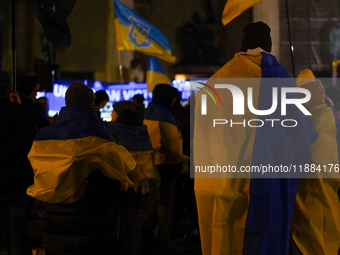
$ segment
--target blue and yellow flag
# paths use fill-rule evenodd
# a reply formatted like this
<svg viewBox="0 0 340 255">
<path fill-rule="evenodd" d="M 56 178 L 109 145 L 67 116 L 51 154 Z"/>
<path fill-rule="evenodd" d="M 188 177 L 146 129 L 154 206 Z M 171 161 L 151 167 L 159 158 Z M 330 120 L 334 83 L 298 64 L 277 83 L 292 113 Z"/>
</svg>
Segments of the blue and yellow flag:
<svg viewBox="0 0 340 255">
<path fill-rule="evenodd" d="M 303 254 L 316 254 L 321 255 L 338 254 L 340 246 L 340 205 L 339 198 L 337 193 L 340 185 L 340 176 L 338 172 L 339 161 L 340 135 L 340 121 L 333 108 L 325 103 L 313 107 L 309 110 L 312 114 L 311 118 L 319 134 L 318 138 L 311 146 L 312 157 L 309 166 L 315 166 L 315 174 L 320 178 L 305 178 L 301 180 L 295 204 L 291 227 L 292 236 L 297 246 Z M 316 88 L 321 86 L 320 80 L 302 85 L 302 87 L 309 89 L 312 95 L 312 100 L 319 96 L 324 97 L 324 90 L 317 90 Z"/>
<path fill-rule="evenodd" d="M 160 184 L 160 177 L 158 172 L 154 164 L 154 152 L 146 126 L 133 126 L 125 125 L 115 122 L 110 122 L 106 125 L 109 132 L 116 140 L 117 144 L 121 145 L 129 151 L 131 155 L 137 163 L 136 167 L 128 176 L 135 184 L 148 179 L 152 179 L 157 180 Z"/>
<path fill-rule="evenodd" d="M 149 92 L 152 92 L 154 88 L 157 84 L 169 84 L 170 86 L 170 81 L 168 77 L 166 75 L 161 65 L 157 59 L 157 58 L 153 56 L 149 56 L 148 59 L 147 73 L 146 76 L 147 88 Z"/>
<path fill-rule="evenodd" d="M 115 27 L 116 31 L 117 47 L 119 51 L 125 50 L 132 51 L 134 50 L 139 51 L 147 55 L 157 56 L 159 58 L 172 63 L 175 62 L 176 58 L 170 54 L 172 50 L 169 43 L 165 37 L 150 23 L 136 14 L 134 11 L 119 1 L 117 0 L 112 1 L 114 5 Z"/>
<path fill-rule="evenodd" d="M 229 174 L 225 173 L 223 178 L 216 178 L 213 173 L 195 179 L 195 188 L 202 244 L 202 255 L 212 255 L 216 254 L 233 255 L 245 254 L 250 255 L 289 255 L 289 245 L 290 225 L 296 196 L 300 182 L 300 178 L 263 178 L 268 177 L 255 172 L 243 173 L 242 178 L 233 178 L 233 173 Z M 207 115 L 201 115 L 201 95 L 206 92 L 198 91 L 195 97 L 194 154 L 195 174 L 197 178 L 199 166 L 234 166 L 237 172 L 247 167 L 300 165 L 309 163 L 311 152 L 310 146 L 317 137 L 317 133 L 311 120 L 295 107 L 287 108 L 287 114 L 285 118 L 297 120 L 298 124 L 295 128 L 286 128 L 281 125 L 274 126 L 267 125 L 252 127 L 246 124 L 248 120 L 255 119 L 259 120 L 272 119 L 282 120 L 280 109 L 267 116 L 255 115 L 247 109 L 243 115 L 232 115 L 233 99 L 229 89 L 216 89 L 224 106 L 215 106 L 213 100 L 207 100 Z M 272 104 L 272 87 L 295 87 L 286 70 L 279 64 L 274 56 L 265 52 L 255 51 L 247 53 L 239 53 L 229 62 L 213 75 L 212 78 L 237 78 L 233 84 L 239 88 L 245 95 L 251 84 L 254 109 L 269 109 Z M 229 124 L 213 126 L 212 119 L 227 119 Z M 253 82 L 247 84 L 240 78 L 252 78 Z M 206 83 L 211 85 L 219 83 L 210 80 Z M 298 93 L 291 93 L 293 98 L 299 98 Z M 231 120 L 237 124 L 230 127 Z M 283 78 L 269 80 L 265 78 Z M 240 123 L 246 122 L 244 126 Z"/>
<path fill-rule="evenodd" d="M 109 134 L 94 112 L 83 108 L 75 107 L 65 107 L 61 109 L 59 117 L 54 124 L 42 129 L 37 136 L 28 155 L 28 158 L 34 171 L 34 184 L 27 189 L 27 194 L 41 201 L 52 203 L 59 203 L 65 201 L 75 194 L 78 189 L 83 185 L 84 181 L 94 170 L 98 169 L 107 177 L 120 181 L 125 189 L 134 185 L 126 175 L 135 168 L 136 163 L 126 149 L 113 142 Z"/>
<path fill-rule="evenodd" d="M 222 15 L 222 21 L 223 25 L 226 25 L 227 24 L 242 13 L 243 12 L 254 5 L 260 2 L 262 0 L 227 0 L 227 2 L 224 8 Z"/>
<path fill-rule="evenodd" d="M 183 141 L 182 136 L 176 124 L 174 117 L 170 111 L 165 107 L 159 104 L 150 103 L 145 111 L 144 124 L 147 128 L 155 154 L 154 161 L 155 165 L 168 164 L 175 164 L 181 162 L 188 163 L 189 157 L 183 155 L 183 151 L 182 146 Z"/>
</svg>

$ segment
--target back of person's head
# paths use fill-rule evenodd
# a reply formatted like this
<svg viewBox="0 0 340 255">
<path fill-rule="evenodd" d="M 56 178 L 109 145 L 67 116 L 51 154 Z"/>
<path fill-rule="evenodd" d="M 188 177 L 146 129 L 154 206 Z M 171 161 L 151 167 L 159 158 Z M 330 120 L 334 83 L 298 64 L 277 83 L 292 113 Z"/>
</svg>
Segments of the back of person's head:
<svg viewBox="0 0 340 255">
<path fill-rule="evenodd" d="M 76 82 L 72 82 L 66 92 L 65 99 L 66 106 L 75 106 L 84 108 L 91 109 L 94 103 L 95 97 L 93 91 L 87 85 L 80 83 Z"/>
<path fill-rule="evenodd" d="M 125 125 L 134 126 L 138 126 L 143 125 L 144 113 L 144 109 L 143 105 L 139 104 L 136 104 L 129 101 L 121 101 L 113 104 L 114 111 L 118 114 L 118 118 L 114 121 Z"/>
<path fill-rule="evenodd" d="M 134 96 L 131 101 L 134 102 L 139 103 L 140 104 L 144 102 L 144 100 L 145 100 L 143 95 L 141 94 L 138 94 L 134 95 Z"/>
<path fill-rule="evenodd" d="M 254 49 L 258 47 L 261 47 L 264 51 L 269 52 L 271 52 L 272 44 L 272 42 L 270 34 L 271 30 L 270 27 L 265 23 L 260 21 L 258 22 L 252 23 L 248 23 L 243 29 L 243 37 L 241 45 L 241 51 L 245 52 L 249 49 Z"/>
<path fill-rule="evenodd" d="M 23 95 L 30 96 L 36 87 L 39 82 L 38 78 L 37 78 L 33 76 L 22 76 L 17 79 L 17 91 L 23 94 Z"/>
<path fill-rule="evenodd" d="M 168 84 L 159 84 L 157 85 L 156 85 L 153 91 L 153 95 L 152 102 L 155 103 L 162 105 L 169 109 L 173 108 L 174 99 L 176 98 L 178 94 L 178 90 L 170 85 Z"/>
<path fill-rule="evenodd" d="M 298 76 L 296 80 L 296 86 L 298 86 L 298 87 L 305 83 L 310 82 L 311 82 L 315 81 L 315 77 L 313 73 L 310 69 L 305 69 L 301 71 Z"/>
<path fill-rule="evenodd" d="M 0 96 L 8 96 L 10 91 L 12 87 L 11 82 L 11 80 L 8 74 L 4 71 L 0 69 Z"/>
<path fill-rule="evenodd" d="M 95 92 L 95 98 L 94 105 L 96 106 L 98 106 L 102 103 L 100 102 L 106 101 L 108 102 L 109 101 L 109 97 L 107 93 L 103 90 L 98 90 L 100 91 Z"/>
</svg>

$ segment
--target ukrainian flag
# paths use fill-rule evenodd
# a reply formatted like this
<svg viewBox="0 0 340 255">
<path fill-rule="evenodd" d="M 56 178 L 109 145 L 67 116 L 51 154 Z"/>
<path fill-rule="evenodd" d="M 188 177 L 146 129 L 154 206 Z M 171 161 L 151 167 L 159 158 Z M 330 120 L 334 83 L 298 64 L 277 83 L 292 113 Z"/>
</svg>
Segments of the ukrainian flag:
<svg viewBox="0 0 340 255">
<path fill-rule="evenodd" d="M 253 6 L 254 5 L 260 2 L 262 0 L 227 0 L 227 2 L 224 8 L 222 15 L 222 21 L 223 25 L 226 25 L 227 24 L 246 10 Z"/>
<path fill-rule="evenodd" d="M 309 179 L 307 178 L 301 180 L 295 204 L 291 227 L 291 233 L 296 244 L 303 254 L 315 254 L 319 255 L 338 254 L 340 246 L 340 205 L 339 198 L 337 193 L 340 185 L 340 177 L 336 169 L 339 165 L 340 131 L 340 120 L 332 107 L 322 104 L 315 107 L 310 110 L 312 114 L 311 118 L 319 134 L 318 139 L 311 145 L 312 157 L 309 165 L 314 164 L 316 169 L 321 169 L 315 171 L 318 178 Z M 326 167 L 326 172 L 324 172 L 324 167 Z"/>
<path fill-rule="evenodd" d="M 128 174 L 129 178 L 136 184 L 145 180 L 154 179 L 160 181 L 160 177 L 158 172 L 154 164 L 154 153 L 148 132 L 146 126 L 131 126 L 125 125 L 115 122 L 108 122 L 107 128 L 109 132 L 116 140 L 117 144 L 121 145 L 128 150 L 133 158 L 137 163 L 136 167 L 132 172 Z"/>
<path fill-rule="evenodd" d="M 251 255 L 289 255 L 289 246 L 290 226 L 296 196 L 300 181 L 300 174 L 294 175 L 298 178 L 276 178 L 280 175 L 266 175 L 266 179 L 259 173 L 238 173 L 232 174 L 222 173 L 222 178 L 215 178 L 214 174 L 195 173 L 195 191 L 197 202 L 203 255 L 223 254 L 228 255 L 244 254 Z M 317 133 L 310 118 L 306 116 L 294 105 L 287 106 L 287 116 L 281 116 L 280 92 L 278 96 L 278 106 L 275 112 L 266 116 L 253 115 L 245 106 L 245 115 L 233 115 L 233 100 L 229 89 L 216 89 L 222 101 L 222 105 L 215 106 L 213 100 L 207 100 L 207 115 L 201 115 L 201 94 L 206 92 L 198 91 L 195 98 L 196 102 L 194 132 L 194 158 L 195 172 L 199 166 L 236 166 L 236 173 L 241 167 L 262 166 L 280 166 L 301 165 L 309 162 L 311 155 L 310 146 L 317 137 Z M 247 88 L 251 86 L 253 90 L 253 104 L 255 109 L 264 110 L 270 109 L 272 104 L 272 88 L 277 87 L 279 92 L 282 87 L 296 87 L 287 72 L 277 61 L 273 55 L 257 50 L 246 53 L 239 53 L 210 78 L 236 78 L 232 84 L 241 89 L 244 95 L 247 95 Z M 294 128 L 285 128 L 278 122 L 274 129 L 268 122 L 260 127 L 251 127 L 247 125 L 248 120 L 257 119 L 264 121 L 268 119 L 281 119 L 297 119 L 298 125 Z M 223 119 L 232 120 L 239 123 L 231 127 L 230 123 L 213 127 L 213 119 Z M 207 83 L 211 86 L 227 82 L 222 80 L 218 83 L 210 79 Z M 289 93 L 292 98 L 300 98 L 297 93 Z M 249 82 L 244 82 L 244 77 L 253 79 Z M 268 80 L 265 78 L 283 78 Z M 245 126 L 241 125 L 245 119 Z M 256 122 L 251 125 L 260 125 Z"/>
<path fill-rule="evenodd" d="M 154 88 L 157 84 L 169 84 L 170 86 L 170 81 L 168 77 L 166 75 L 161 65 L 157 59 L 157 58 L 153 56 L 149 56 L 148 59 L 147 73 L 146 76 L 147 88 L 149 92 L 152 92 Z"/>
<path fill-rule="evenodd" d="M 59 203 L 64 201 L 71 197 L 81 186 L 83 182 L 94 170 L 99 169 L 106 177 L 119 180 L 126 189 L 134 185 L 126 175 L 135 168 L 136 163 L 125 148 L 113 142 L 109 134 L 94 112 L 87 109 L 76 107 L 64 107 L 61 110 L 56 122 L 52 125 L 42 129 L 37 136 L 28 155 L 28 158 L 34 170 L 34 184 L 27 189 L 27 194 L 41 201 L 52 203 Z"/>
<path fill-rule="evenodd" d="M 134 50 L 139 51 L 147 55 L 151 55 L 172 63 L 175 62 L 176 58 L 170 54 L 172 50 L 169 43 L 165 37 L 150 23 L 136 14 L 134 11 L 119 1 L 117 0 L 113 0 L 114 7 L 115 23 L 117 44 L 118 50 L 122 51 L 123 50 L 133 51 Z"/>
<path fill-rule="evenodd" d="M 188 164 L 189 162 L 189 157 L 183 155 L 183 151 L 182 146 L 183 141 L 181 133 L 176 125 L 174 117 L 168 109 L 160 104 L 150 103 L 145 111 L 144 124 L 147 128 L 155 154 L 154 159 L 155 165 L 166 164 L 176 164 L 182 161 Z"/>
</svg>

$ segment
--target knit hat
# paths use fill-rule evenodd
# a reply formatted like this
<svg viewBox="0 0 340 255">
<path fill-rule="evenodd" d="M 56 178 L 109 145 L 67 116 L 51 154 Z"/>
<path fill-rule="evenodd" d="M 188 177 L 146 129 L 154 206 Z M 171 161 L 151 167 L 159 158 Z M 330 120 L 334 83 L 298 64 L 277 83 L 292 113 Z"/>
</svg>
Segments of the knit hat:
<svg viewBox="0 0 340 255">
<path fill-rule="evenodd" d="M 84 108 L 91 108 L 93 105 L 95 98 L 93 91 L 87 85 L 80 83 L 76 82 L 72 82 L 66 92 L 65 98 L 66 106 L 76 106 Z"/>
<path fill-rule="evenodd" d="M 301 71 L 298 76 L 296 82 L 296 86 L 298 86 L 298 87 L 307 82 L 311 82 L 315 81 L 315 77 L 313 73 L 310 69 L 305 69 Z"/>
<path fill-rule="evenodd" d="M 121 102 L 117 102 L 113 104 L 113 108 L 115 112 L 119 115 L 120 115 L 124 112 L 128 110 L 131 110 L 133 107 L 133 103 L 129 101 L 119 101 Z"/>
<path fill-rule="evenodd" d="M 243 37 L 241 45 L 241 51 L 245 52 L 249 49 L 254 49 L 258 47 L 261 47 L 264 51 L 269 52 L 271 52 L 272 42 L 270 34 L 271 31 L 269 26 L 265 23 L 264 23 L 260 21 L 258 22 L 252 23 L 248 23 L 243 29 Z"/>
<path fill-rule="evenodd" d="M 34 90 L 39 82 L 38 78 L 37 78 L 33 76 L 22 76 L 17 79 L 17 90 L 23 94 L 24 95 L 29 96 Z"/>
<path fill-rule="evenodd" d="M 144 112 L 144 108 L 142 104 L 136 104 L 129 101 L 121 101 L 113 104 L 114 111 L 117 113 L 118 117 L 116 120 L 116 122 L 127 125 L 132 126 L 136 126 L 143 125 Z"/>
<path fill-rule="evenodd" d="M 0 69 L 0 96 L 8 96 L 9 93 L 12 87 L 11 82 L 11 80 L 8 74 L 4 71 Z"/>
</svg>

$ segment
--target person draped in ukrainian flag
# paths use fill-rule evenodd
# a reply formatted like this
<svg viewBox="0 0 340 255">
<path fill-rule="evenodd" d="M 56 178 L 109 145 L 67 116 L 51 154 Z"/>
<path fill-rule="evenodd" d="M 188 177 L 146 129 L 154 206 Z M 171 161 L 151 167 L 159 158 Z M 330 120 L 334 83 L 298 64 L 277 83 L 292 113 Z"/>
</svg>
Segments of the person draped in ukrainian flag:
<svg viewBox="0 0 340 255">
<path fill-rule="evenodd" d="M 300 181 L 300 174 L 293 175 L 289 173 L 282 175 L 274 173 L 263 175 L 259 172 L 236 172 L 242 168 L 253 167 L 270 166 L 275 167 L 304 164 L 309 163 L 311 153 L 310 146 L 317 137 L 317 132 L 310 118 L 294 105 L 289 105 L 285 116 L 281 115 L 281 101 L 280 92 L 277 96 L 277 108 L 268 115 L 255 114 L 246 108 L 242 115 L 233 115 L 233 104 L 238 104 L 241 97 L 233 99 L 229 89 L 215 88 L 216 92 L 221 100 L 221 105 L 216 105 L 210 100 L 206 100 L 206 115 L 202 114 L 202 101 L 205 91 L 199 90 L 194 98 L 196 102 L 194 128 L 194 141 L 195 191 L 197 201 L 202 249 L 203 255 L 215 255 L 219 254 L 232 255 L 246 254 L 251 255 L 289 255 L 290 227 L 294 204 Z M 286 71 L 270 53 L 272 45 L 269 26 L 262 22 L 248 23 L 243 30 L 243 37 L 240 52 L 212 76 L 207 83 L 210 88 L 217 84 L 227 84 L 226 80 L 230 82 L 249 97 L 249 86 L 252 90 L 252 104 L 254 109 L 263 111 L 271 108 L 274 88 L 280 89 L 284 87 L 296 88 L 294 83 Z M 218 175 L 196 171 L 201 166 L 216 166 L 217 162 L 220 166 L 235 167 L 236 173 L 222 172 Z M 293 119 L 298 123 L 296 127 L 284 127 L 280 122 L 284 119 Z M 227 120 L 233 124 L 213 126 L 213 119 Z M 289 93 L 289 98 L 301 99 L 298 93 Z M 256 119 L 253 123 L 247 121 Z M 267 122 L 268 118 L 274 122 Z"/>
<path fill-rule="evenodd" d="M 115 235 L 115 226 L 113 209 L 114 203 L 120 187 L 127 189 L 134 185 L 126 175 L 135 168 L 136 163 L 128 151 L 123 147 L 116 144 L 93 110 L 95 96 L 90 88 L 84 84 L 78 83 L 71 83 L 65 95 L 66 107 L 62 108 L 56 122 L 52 125 L 40 130 L 34 141 L 28 157 L 34 172 L 34 184 L 27 189 L 27 194 L 43 202 L 46 212 L 44 242 L 46 246 L 46 254 L 105 254 L 114 253 L 116 248 L 114 243 Z"/>
<path fill-rule="evenodd" d="M 140 217 L 138 217 L 141 203 L 142 187 L 146 180 L 154 182 L 159 186 L 160 178 L 154 163 L 154 153 L 147 128 L 143 123 L 145 109 L 142 103 L 135 103 L 128 101 L 121 101 L 113 104 L 112 122 L 107 123 L 107 128 L 110 134 L 116 139 L 117 143 L 125 147 L 137 163 L 136 167 L 132 172 L 128 174 L 129 178 L 135 183 L 135 186 L 130 188 L 126 191 L 120 192 L 121 202 L 119 206 L 120 215 L 118 251 L 119 254 L 135 254 L 137 248 L 135 244 L 138 232 L 138 226 L 141 222 Z"/>
<path fill-rule="evenodd" d="M 311 118 L 319 134 L 318 138 L 311 146 L 312 157 L 309 163 L 310 166 L 314 165 L 315 170 L 311 169 L 310 173 L 306 173 L 300 184 L 297 195 L 291 225 L 291 231 L 293 239 L 299 251 L 303 254 L 315 254 L 319 255 L 338 254 L 340 246 L 340 204 L 338 194 L 340 183 L 340 178 L 339 174 L 336 170 L 339 165 L 340 131 L 340 121 L 334 109 L 326 98 L 324 88 L 319 80 L 310 81 L 313 79 L 310 69 L 310 73 L 309 77 L 299 75 L 297 79 L 297 86 L 308 89 L 311 93 L 311 100 L 304 105 L 312 114 Z M 328 168 L 324 171 L 324 166 Z"/>
<path fill-rule="evenodd" d="M 169 233 L 172 216 L 172 212 L 176 181 L 176 177 L 180 174 L 182 167 L 182 163 L 189 164 L 189 157 L 183 155 L 182 142 L 182 137 L 172 112 L 174 103 L 178 92 L 178 90 L 170 85 L 166 84 L 159 84 L 154 87 L 152 102 L 148 106 L 145 112 L 144 123 L 147 127 L 155 154 L 154 158 L 154 162 L 161 178 L 161 185 L 159 189 L 159 199 L 157 207 L 154 217 L 150 216 L 148 222 L 143 226 L 142 234 L 145 238 L 145 247 L 154 245 L 154 239 L 153 232 L 158 220 L 158 229 L 157 238 L 159 249 L 173 250 L 179 248 L 174 245 Z"/>
</svg>

